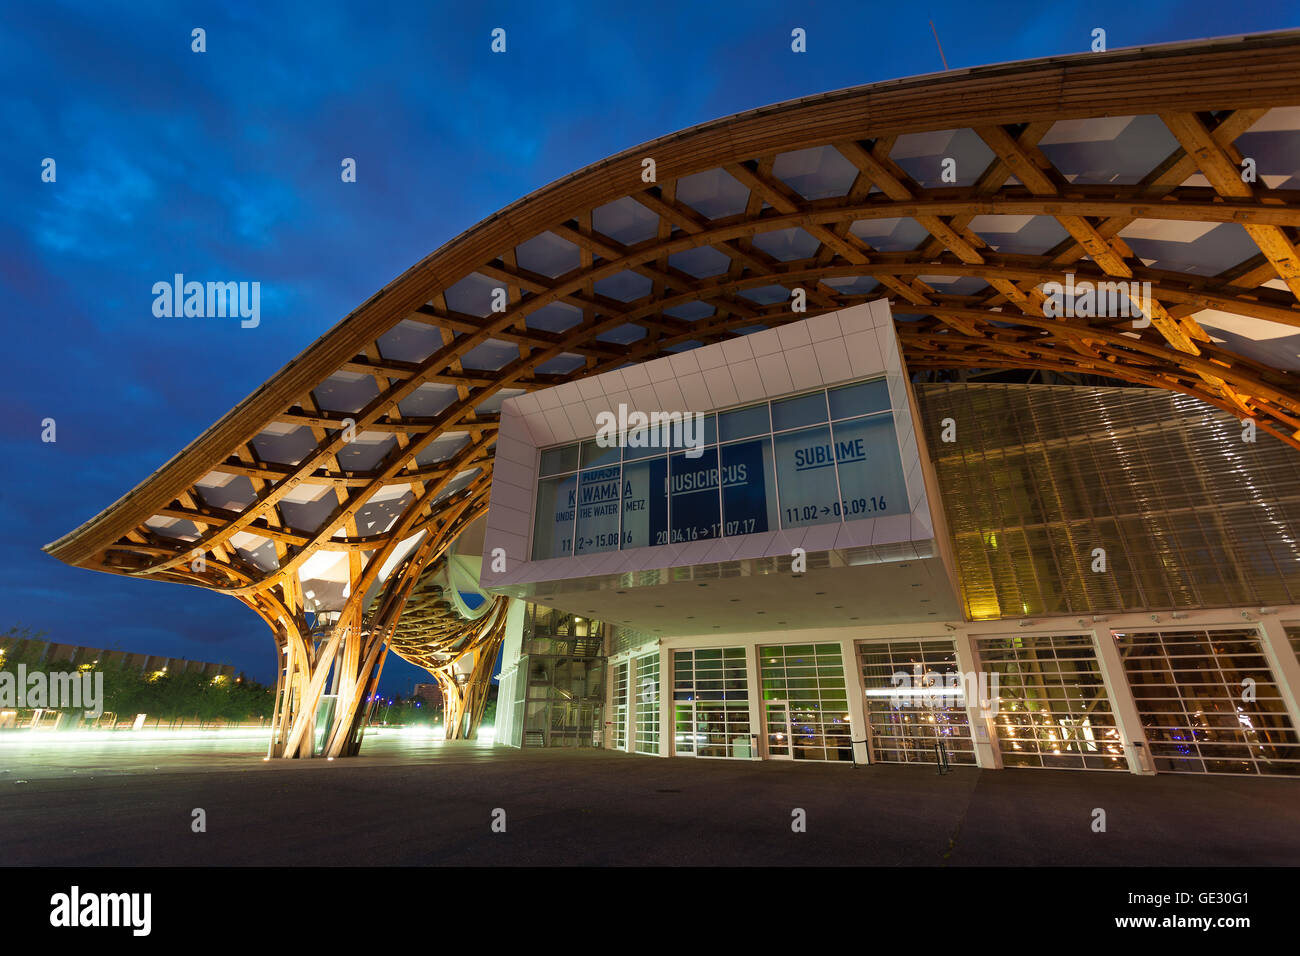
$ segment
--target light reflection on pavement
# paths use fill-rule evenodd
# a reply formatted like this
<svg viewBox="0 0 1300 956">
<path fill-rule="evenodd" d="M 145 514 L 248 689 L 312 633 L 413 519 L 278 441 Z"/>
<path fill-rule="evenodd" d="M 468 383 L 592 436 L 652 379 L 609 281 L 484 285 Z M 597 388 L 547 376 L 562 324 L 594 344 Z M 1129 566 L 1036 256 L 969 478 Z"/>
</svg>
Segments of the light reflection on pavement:
<svg viewBox="0 0 1300 956">
<path fill-rule="evenodd" d="M 22 782 L 73 777 L 87 778 L 161 772 L 234 771 L 266 766 L 265 756 L 269 740 L 269 731 L 249 729 L 230 731 L 152 731 L 72 732 L 16 730 L 0 732 L 0 788 Z M 367 731 L 360 756 L 349 761 L 373 759 L 383 762 L 433 756 L 450 745 L 458 749 L 492 747 L 491 728 L 476 741 L 444 741 L 439 730 L 372 728 Z M 325 764 L 324 760 L 268 762 L 274 766 Z"/>
</svg>

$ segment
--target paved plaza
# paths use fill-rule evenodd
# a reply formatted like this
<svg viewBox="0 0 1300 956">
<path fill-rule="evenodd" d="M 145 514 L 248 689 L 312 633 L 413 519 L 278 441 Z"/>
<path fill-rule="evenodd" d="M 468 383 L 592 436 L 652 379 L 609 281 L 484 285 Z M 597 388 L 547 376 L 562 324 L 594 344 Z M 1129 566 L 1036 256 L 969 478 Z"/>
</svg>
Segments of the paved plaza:
<svg viewBox="0 0 1300 956">
<path fill-rule="evenodd" d="M 332 761 L 262 761 L 257 739 L 60 744 L 37 749 L 0 740 L 0 861 L 7 865 L 664 865 L 844 865 L 927 866 L 1001 865 L 1245 866 L 1294 865 L 1300 858 L 1300 781 L 1284 779 L 958 768 L 943 777 L 927 766 L 869 766 L 652 758 L 600 751 L 522 751 L 480 743 L 444 742 L 394 735 L 367 741 L 360 758 Z M 191 831 L 194 808 L 206 811 L 206 833 Z M 1095 809 L 1105 810 L 1106 832 L 1092 831 Z M 795 810 L 804 810 L 807 832 L 794 832 Z M 504 810 L 505 833 L 492 827 L 496 810 Z"/>
</svg>

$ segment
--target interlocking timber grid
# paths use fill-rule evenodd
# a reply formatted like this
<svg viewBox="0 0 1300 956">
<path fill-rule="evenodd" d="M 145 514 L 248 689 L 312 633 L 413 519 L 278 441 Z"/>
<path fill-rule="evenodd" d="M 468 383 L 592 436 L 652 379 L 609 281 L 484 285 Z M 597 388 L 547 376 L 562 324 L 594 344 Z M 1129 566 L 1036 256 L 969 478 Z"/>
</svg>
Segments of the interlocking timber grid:
<svg viewBox="0 0 1300 956">
<path fill-rule="evenodd" d="M 472 734 L 504 628 L 505 599 L 476 622 L 433 607 L 416 628 L 401 623 L 412 593 L 440 564 L 457 535 L 486 511 L 496 419 L 474 409 L 502 389 L 535 390 L 652 359 L 686 343 L 708 343 L 886 296 L 899 315 L 898 332 L 910 371 L 1014 368 L 1092 375 L 1187 393 L 1244 418 L 1300 449 L 1300 377 L 1216 345 L 1193 316 L 1207 308 L 1300 328 L 1300 193 L 1242 181 L 1235 140 L 1271 108 L 1300 105 L 1300 31 L 1045 59 L 882 83 L 782 103 L 698 126 L 618 154 L 529 195 L 452 240 L 386 286 L 120 501 L 45 549 L 70 565 L 205 587 L 236 596 L 270 624 L 285 663 L 279 679 L 274 756 L 312 756 L 314 713 L 332 663 L 338 703 L 321 752 L 334 757 L 357 752 L 365 699 L 374 693 L 386 648 L 428 667 L 472 719 L 449 724 L 448 735 Z M 1155 114 L 1180 144 L 1136 184 L 1073 185 L 1036 144 L 1058 120 Z M 1260 254 L 1214 277 L 1147 268 L 1118 233 L 1138 219 L 1243 224 Z M 890 157 L 893 144 L 904 133 L 972 129 L 995 157 L 971 187 L 923 188 Z M 1069 270 L 1078 280 L 1151 282 L 1153 326 L 1136 331 L 1128 319 L 1046 317 L 1041 287 Z M 340 370 L 373 377 L 379 394 L 355 415 L 355 429 L 395 435 L 395 448 L 371 470 L 347 470 L 336 457 L 346 442 L 344 415 L 320 409 L 312 390 Z M 844 196 L 809 201 L 772 174 L 777 153 L 829 145 L 856 167 L 856 179 Z M 336 625 L 322 636 L 309 631 L 299 567 L 320 550 L 347 552 L 350 590 Z M 996 214 L 1053 217 L 1069 236 L 1042 255 L 1000 254 L 970 228 L 975 216 Z M 710 220 L 676 196 L 682 176 L 722 168 L 749 190 L 743 213 Z M 626 196 L 657 217 L 657 235 L 626 246 L 593 228 L 593 210 Z M 929 235 L 909 252 L 879 252 L 849 230 L 857 220 L 912 217 Z M 520 267 L 515 247 L 548 232 L 578 247 L 578 267 L 552 277 Z M 315 531 L 291 528 L 276 505 L 299 485 L 328 486 L 338 501 Z M 252 439 L 275 423 L 310 428 L 316 448 L 292 466 L 261 459 Z M 404 319 L 437 330 L 442 345 L 418 363 L 385 358 L 376 340 Z M 508 291 L 506 311 L 475 316 L 450 309 L 445 292 L 474 272 Z M 359 534 L 356 514 L 382 488 L 409 485 L 413 500 L 383 534 Z M 247 477 L 257 494 L 241 511 L 208 507 L 195 485 L 213 470 Z M 814 254 L 780 262 L 754 243 L 764 233 L 798 226 L 819 242 Z M 456 399 L 431 418 L 405 415 L 398 405 L 424 383 L 452 384 Z M 707 246 L 728 257 L 726 273 L 701 280 L 669 264 L 670 254 Z M 649 294 L 627 302 L 597 292 L 593 284 L 627 270 L 649 280 Z M 518 355 L 493 371 L 464 367 L 465 355 L 490 339 L 516 346 Z M 806 289 L 808 311 L 794 314 L 788 302 L 758 305 L 739 293 L 766 285 Z M 558 333 L 530 326 L 527 317 L 553 302 L 580 310 L 582 320 Z M 272 541 L 277 561 L 268 569 L 244 557 L 230 539 L 242 531 Z M 988 284 L 979 294 L 942 294 L 921 276 L 975 276 Z M 449 432 L 469 439 L 451 459 L 421 466 L 415 457 Z M 880 284 L 866 295 L 836 291 L 826 279 L 869 276 Z M 156 533 L 145 521 L 160 517 L 193 522 L 184 540 Z M 538 367 L 564 353 L 582 357 L 582 367 L 564 375 L 543 374 Z M 646 330 L 643 339 L 621 346 L 598 337 L 629 322 Z M 710 304 L 713 316 L 690 323 L 666 312 L 692 301 Z M 456 688 L 450 665 L 479 649 L 468 687 Z M 657 183 L 641 181 L 645 158 L 656 161 Z M 472 480 L 446 494 L 454 477 L 478 469 Z M 1209 186 L 1183 185 L 1199 171 Z M 1279 277 L 1290 291 L 1263 285 Z"/>
</svg>

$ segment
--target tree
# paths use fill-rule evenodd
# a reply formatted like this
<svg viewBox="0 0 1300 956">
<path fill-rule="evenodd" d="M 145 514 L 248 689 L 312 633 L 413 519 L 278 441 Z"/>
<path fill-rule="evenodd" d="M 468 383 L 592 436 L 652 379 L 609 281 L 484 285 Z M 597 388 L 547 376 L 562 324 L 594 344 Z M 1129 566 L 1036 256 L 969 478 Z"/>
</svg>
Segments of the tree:
<svg viewBox="0 0 1300 956">
<path fill-rule="evenodd" d="M 112 663 L 96 662 L 93 670 L 103 674 L 104 697 L 102 705 L 104 712 L 116 714 L 120 720 L 128 720 L 141 713 L 164 720 L 197 718 L 203 721 L 224 720 L 234 722 L 271 717 L 274 702 L 269 688 L 240 674 L 236 679 L 222 674 L 214 679 L 198 672 L 170 673 L 164 669 L 149 674 L 125 665 L 125 658 Z M 33 647 L 31 642 L 42 641 L 44 636 L 18 624 L 0 634 L 0 669 L 13 672 L 20 663 L 30 669 L 46 667 L 44 646 Z M 55 669 L 66 665 L 59 662 L 49 666 Z"/>
</svg>

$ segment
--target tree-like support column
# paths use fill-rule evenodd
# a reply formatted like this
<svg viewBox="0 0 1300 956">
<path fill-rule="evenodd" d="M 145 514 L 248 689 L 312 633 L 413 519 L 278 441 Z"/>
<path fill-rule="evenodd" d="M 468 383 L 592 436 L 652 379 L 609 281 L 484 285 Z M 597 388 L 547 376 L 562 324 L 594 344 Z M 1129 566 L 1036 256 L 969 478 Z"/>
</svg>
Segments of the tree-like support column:
<svg viewBox="0 0 1300 956">
<path fill-rule="evenodd" d="M 489 614 L 479 623 L 478 638 L 451 660 L 433 670 L 443 695 L 445 740 L 475 739 L 484 711 L 497 654 L 504 640 L 508 599 L 498 598 Z M 457 666 L 467 657 L 472 657 L 473 663 L 468 679 L 462 684 L 457 677 L 465 672 Z"/>
<path fill-rule="evenodd" d="M 268 758 L 349 757 L 359 752 L 366 723 L 389 649 L 394 646 L 431 672 L 441 687 L 446 705 L 447 739 L 473 739 L 481 721 L 496 655 L 504 639 L 507 599 L 499 596 L 476 619 L 465 619 L 442 595 L 440 560 L 418 548 L 384 583 L 363 619 L 360 600 L 349 599 L 333 624 L 326 629 L 309 627 L 300 592 L 292 588 L 270 590 L 244 599 L 273 628 L 280 660 Z M 463 684 L 457 679 L 457 663 L 473 660 L 470 676 Z M 404 611 L 413 607 L 411 628 L 398 628 Z M 334 704 L 331 710 L 321 710 L 328 688 Z M 420 654 L 412 653 L 411 644 L 418 646 Z"/>
<path fill-rule="evenodd" d="M 314 635 L 291 623 L 278 626 L 278 652 L 282 659 L 277 681 L 275 707 L 272 720 L 272 736 L 266 756 L 296 758 L 350 756 L 358 753 L 368 700 L 375 694 L 387 650 L 383 631 L 340 620 L 324 635 Z M 331 673 L 334 704 L 324 728 L 318 727 L 318 713 Z"/>
</svg>

